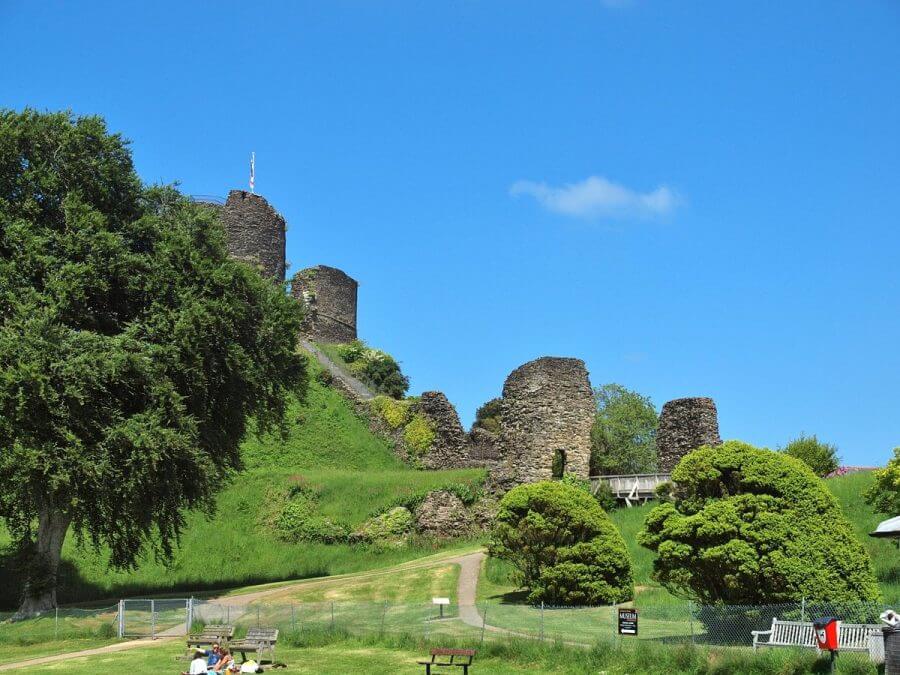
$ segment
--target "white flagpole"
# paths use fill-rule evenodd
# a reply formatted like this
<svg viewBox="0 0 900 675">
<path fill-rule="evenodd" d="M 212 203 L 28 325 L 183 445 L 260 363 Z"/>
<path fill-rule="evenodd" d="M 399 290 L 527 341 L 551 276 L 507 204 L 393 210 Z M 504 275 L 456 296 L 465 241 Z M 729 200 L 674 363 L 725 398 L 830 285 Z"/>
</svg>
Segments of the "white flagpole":
<svg viewBox="0 0 900 675">
<path fill-rule="evenodd" d="M 250 175 L 249 184 L 251 193 L 254 193 L 255 183 L 255 152 L 251 152 L 250 161 Z"/>
</svg>

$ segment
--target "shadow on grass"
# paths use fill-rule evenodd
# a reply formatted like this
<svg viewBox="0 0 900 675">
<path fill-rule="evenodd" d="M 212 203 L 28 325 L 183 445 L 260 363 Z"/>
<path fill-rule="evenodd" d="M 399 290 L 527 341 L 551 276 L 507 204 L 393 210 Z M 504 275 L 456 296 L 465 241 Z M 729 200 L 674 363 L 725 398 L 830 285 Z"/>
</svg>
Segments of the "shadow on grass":
<svg viewBox="0 0 900 675">
<path fill-rule="evenodd" d="M 192 596 L 201 599 L 213 595 L 218 591 L 270 583 L 328 577 L 331 573 L 326 569 L 317 569 L 289 580 L 277 575 L 249 575 L 231 579 L 221 579 L 211 582 L 198 578 L 172 584 L 134 583 L 115 584 L 111 588 L 101 587 L 86 580 L 72 562 L 64 559 L 60 564 L 59 577 L 58 600 L 61 605 L 71 605 L 75 603 L 84 609 L 110 606 L 122 598 L 153 597 L 159 598 Z M 23 555 L 10 546 L 0 550 L 0 611 L 15 611 L 19 605 L 26 575 Z"/>
</svg>

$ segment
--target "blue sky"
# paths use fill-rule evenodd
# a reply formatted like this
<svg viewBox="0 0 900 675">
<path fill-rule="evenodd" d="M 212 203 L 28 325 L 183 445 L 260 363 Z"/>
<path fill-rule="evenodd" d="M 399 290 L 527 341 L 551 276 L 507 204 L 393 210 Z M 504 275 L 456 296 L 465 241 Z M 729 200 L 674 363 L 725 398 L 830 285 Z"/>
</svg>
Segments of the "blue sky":
<svg viewBox="0 0 900 675">
<path fill-rule="evenodd" d="M 398 356 L 416 391 L 443 389 L 469 424 L 479 403 L 499 394 L 508 371 L 539 355 L 561 355 L 585 358 L 594 384 L 616 381 L 651 396 L 657 405 L 680 396 L 709 395 L 717 400 L 722 436 L 774 447 L 805 431 L 837 444 L 847 464 L 882 464 L 900 441 L 900 232 L 900 4 L 893 2 L 661 2 L 654 1 L 480 2 L 34 2 L 2 0 L 0 9 L 0 105 L 104 114 L 111 128 L 132 139 L 136 165 L 145 181 L 179 182 L 188 193 L 221 195 L 247 184 L 247 154 L 257 154 L 257 189 L 289 220 L 288 257 L 294 270 L 320 263 L 340 267 L 360 281 L 359 331 L 367 341 Z"/>
</svg>

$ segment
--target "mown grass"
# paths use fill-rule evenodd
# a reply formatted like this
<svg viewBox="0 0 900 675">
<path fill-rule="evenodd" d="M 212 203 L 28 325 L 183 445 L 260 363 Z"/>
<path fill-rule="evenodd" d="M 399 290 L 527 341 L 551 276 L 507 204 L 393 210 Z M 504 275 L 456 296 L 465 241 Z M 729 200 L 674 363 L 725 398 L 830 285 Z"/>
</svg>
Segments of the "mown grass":
<svg viewBox="0 0 900 675">
<path fill-rule="evenodd" d="M 271 486 L 304 482 L 319 493 L 318 507 L 323 515 L 353 528 L 402 497 L 456 483 L 476 484 L 483 480 L 483 470 L 417 471 L 406 467 L 395 457 L 389 443 L 373 434 L 339 393 L 316 382 L 313 375 L 306 402 L 291 404 L 287 437 L 272 434 L 246 441 L 242 451 L 248 470 L 229 478 L 218 499 L 214 517 L 191 513 L 172 562 L 166 564 L 145 555 L 134 570 L 122 571 L 108 569 L 106 552 L 79 546 L 70 535 L 64 546 L 59 597 L 63 604 L 85 604 L 99 599 L 180 593 L 188 594 L 278 581 L 332 575 L 385 567 L 431 554 L 458 543 L 420 540 L 402 550 L 309 542 L 289 543 L 279 540 L 261 524 L 261 515 Z M 0 558 L 0 608 L 15 608 L 22 584 L 8 556 L 5 563 Z M 9 542 L 8 534 L 0 527 L 0 550 Z"/>
<path fill-rule="evenodd" d="M 827 672 L 827 662 L 808 651 L 774 650 L 753 654 L 750 650 L 710 649 L 687 644 L 671 645 L 638 640 L 602 641 L 587 649 L 571 647 L 559 643 L 490 638 L 481 645 L 476 635 L 456 638 L 442 636 L 438 643 L 420 636 L 390 635 L 356 638 L 339 633 L 304 631 L 284 635 L 278 650 L 278 660 L 287 663 L 290 672 L 336 675 L 350 673 L 388 673 L 409 674 L 422 672 L 416 661 L 426 657 L 432 646 L 477 648 L 473 671 L 496 674 L 531 672 L 550 673 L 604 673 L 618 675 L 639 673 L 651 675 L 721 675 L 739 673 L 751 675 L 796 675 Z M 23 673 L 61 673 L 74 674 L 128 672 L 137 675 L 148 675 L 165 670 L 176 672 L 183 663 L 173 660 L 181 651 L 172 642 L 144 648 L 99 656 L 74 658 L 64 662 L 21 669 Z M 836 673 L 875 673 L 875 668 L 862 659 L 838 659 Z"/>
</svg>

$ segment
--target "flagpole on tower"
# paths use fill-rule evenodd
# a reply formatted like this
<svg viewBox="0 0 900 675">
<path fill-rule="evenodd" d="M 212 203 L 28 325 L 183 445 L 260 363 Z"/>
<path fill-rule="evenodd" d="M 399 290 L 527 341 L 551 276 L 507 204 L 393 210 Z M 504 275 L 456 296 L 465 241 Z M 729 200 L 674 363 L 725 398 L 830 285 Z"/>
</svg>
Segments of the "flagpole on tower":
<svg viewBox="0 0 900 675">
<path fill-rule="evenodd" d="M 254 193 L 255 183 L 255 152 L 251 152 L 250 159 L 250 171 L 249 184 L 251 193 Z"/>
</svg>

